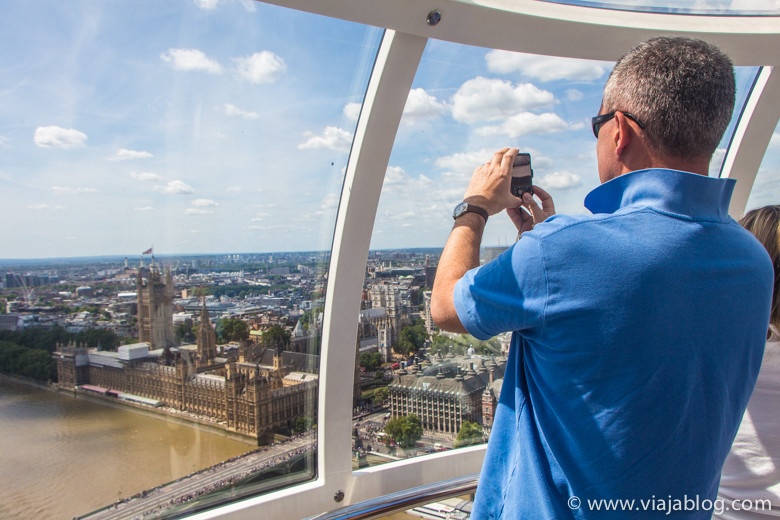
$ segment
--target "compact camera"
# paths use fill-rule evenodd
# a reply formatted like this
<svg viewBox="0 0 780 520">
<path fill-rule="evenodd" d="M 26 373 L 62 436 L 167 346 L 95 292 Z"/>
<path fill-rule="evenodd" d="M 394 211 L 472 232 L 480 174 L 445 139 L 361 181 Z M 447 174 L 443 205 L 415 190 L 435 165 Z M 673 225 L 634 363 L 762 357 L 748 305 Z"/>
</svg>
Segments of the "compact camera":
<svg viewBox="0 0 780 520">
<path fill-rule="evenodd" d="M 514 159 L 512 171 L 511 185 L 510 190 L 511 194 L 522 199 L 523 193 L 527 193 L 534 194 L 532 182 L 533 172 L 531 165 L 531 161 L 530 154 L 526 153 L 518 153 Z"/>
</svg>

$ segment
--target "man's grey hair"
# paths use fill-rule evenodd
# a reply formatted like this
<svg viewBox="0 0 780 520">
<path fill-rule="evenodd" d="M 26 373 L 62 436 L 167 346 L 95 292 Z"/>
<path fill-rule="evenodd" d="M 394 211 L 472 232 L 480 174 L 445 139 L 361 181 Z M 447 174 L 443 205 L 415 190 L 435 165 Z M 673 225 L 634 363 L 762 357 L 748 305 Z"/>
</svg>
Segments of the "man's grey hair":
<svg viewBox="0 0 780 520">
<path fill-rule="evenodd" d="M 657 37 L 644 42 L 620 58 L 610 75 L 604 89 L 602 108 L 603 113 L 619 110 L 630 113 L 645 125 L 644 132 L 651 148 L 669 157 L 710 157 L 716 149 L 730 121 L 735 101 L 735 82 L 733 66 L 729 57 L 716 47 L 704 41 L 685 38 Z"/>
</svg>

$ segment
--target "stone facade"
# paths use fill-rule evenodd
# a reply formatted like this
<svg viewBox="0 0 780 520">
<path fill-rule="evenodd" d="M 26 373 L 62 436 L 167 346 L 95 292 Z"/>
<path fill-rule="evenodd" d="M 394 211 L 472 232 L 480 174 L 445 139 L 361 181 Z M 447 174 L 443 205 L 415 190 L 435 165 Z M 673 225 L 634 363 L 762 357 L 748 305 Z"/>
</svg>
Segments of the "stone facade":
<svg viewBox="0 0 780 520">
<path fill-rule="evenodd" d="M 465 420 L 483 425 L 483 393 L 491 382 L 491 372 L 494 380 L 503 376 L 506 359 L 491 359 L 486 362 L 481 358 L 457 358 L 449 356 L 438 360 L 437 364 L 415 365 L 407 369 L 398 370 L 389 388 L 390 413 L 393 418 L 414 414 L 419 417 L 426 432 L 436 434 L 456 435 Z"/>
<path fill-rule="evenodd" d="M 116 352 L 88 351 L 75 345 L 61 346 L 54 355 L 57 365 L 59 386 L 68 390 L 83 385 L 93 385 L 110 391 L 130 394 L 158 401 L 164 406 L 210 419 L 229 430 L 258 438 L 258 443 L 278 430 L 290 430 L 298 417 L 316 417 L 318 382 L 316 375 L 293 372 L 292 366 L 283 364 L 281 352 L 265 351 L 263 358 L 255 358 L 251 349 L 241 348 L 236 359 L 232 361 L 218 356 L 215 333 L 204 306 L 197 336 L 198 346 L 167 347 L 149 350 L 149 343 L 143 342 L 126 348 L 132 355 Z"/>
<path fill-rule="evenodd" d="M 173 284 L 171 272 L 167 269 L 164 282 L 160 271 L 153 266 L 148 269 L 144 268 L 139 268 L 137 277 L 138 315 L 139 340 L 148 344 L 154 349 L 174 346 L 174 334 L 172 318 L 173 310 Z"/>
</svg>

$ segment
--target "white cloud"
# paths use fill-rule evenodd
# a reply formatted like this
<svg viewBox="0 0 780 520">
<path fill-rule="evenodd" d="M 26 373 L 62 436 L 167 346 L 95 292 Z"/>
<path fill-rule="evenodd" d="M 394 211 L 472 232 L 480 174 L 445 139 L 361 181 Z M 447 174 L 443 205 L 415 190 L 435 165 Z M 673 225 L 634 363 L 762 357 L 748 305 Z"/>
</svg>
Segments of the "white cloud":
<svg viewBox="0 0 780 520">
<path fill-rule="evenodd" d="M 47 148 L 56 148 L 69 149 L 83 146 L 87 140 L 87 135 L 73 128 L 67 129 L 56 126 L 47 126 L 43 127 L 37 127 L 34 134 L 34 141 L 37 146 Z"/>
<path fill-rule="evenodd" d="M 133 159 L 137 159 L 150 158 L 154 155 L 145 151 L 139 151 L 124 149 L 119 149 L 114 157 L 109 158 L 109 160 L 116 161 L 120 161 Z"/>
<path fill-rule="evenodd" d="M 497 125 L 483 127 L 478 129 L 477 133 L 484 136 L 503 135 L 513 138 L 526 135 L 537 134 L 546 134 L 564 131 L 573 128 L 581 127 L 583 125 L 569 125 L 557 115 L 553 113 L 536 114 L 527 112 L 523 112 L 507 119 L 507 120 Z"/>
<path fill-rule="evenodd" d="M 343 152 L 349 151 L 352 141 L 352 134 L 342 129 L 335 127 L 329 126 L 325 128 L 323 135 L 319 136 L 307 131 L 304 135 L 308 138 L 305 142 L 298 145 L 298 149 L 320 149 L 325 148 Z"/>
<path fill-rule="evenodd" d="M 52 190 L 58 193 L 67 194 L 90 193 L 98 192 L 99 190 L 95 188 L 87 187 L 70 187 L 56 186 L 52 186 Z"/>
<path fill-rule="evenodd" d="M 236 65 L 236 69 L 239 76 L 255 84 L 268 83 L 272 83 L 278 80 L 286 71 L 286 63 L 281 57 L 269 51 L 262 51 L 253 54 L 247 57 L 232 58 Z"/>
<path fill-rule="evenodd" d="M 551 189 L 564 190 L 576 188 L 582 185 L 582 180 L 580 176 L 576 174 L 564 171 L 553 172 L 539 178 L 535 182 L 544 189 Z"/>
<path fill-rule="evenodd" d="M 724 148 L 717 148 L 713 154 L 710 161 L 709 172 L 709 176 L 715 177 L 719 177 L 720 172 L 727 150 Z"/>
<path fill-rule="evenodd" d="M 361 108 L 361 103 L 349 103 L 343 107 L 343 112 L 344 116 L 350 121 L 356 122 L 359 116 Z"/>
<path fill-rule="evenodd" d="M 405 172 L 403 168 L 396 166 L 389 166 L 386 171 L 383 187 L 383 193 L 398 193 L 411 194 L 411 196 L 416 196 L 422 194 L 427 193 L 433 185 L 433 181 L 424 175 L 415 178 Z"/>
<path fill-rule="evenodd" d="M 149 172 L 130 172 L 130 176 L 135 180 L 140 181 L 162 181 L 163 177 L 157 174 Z"/>
<path fill-rule="evenodd" d="M 576 89 L 567 89 L 565 92 L 566 100 L 574 102 L 582 100 L 584 96 L 582 92 Z"/>
<path fill-rule="evenodd" d="M 203 71 L 212 74 L 217 74 L 221 73 L 222 69 L 218 62 L 209 58 L 201 51 L 197 49 L 178 49 L 172 48 L 160 55 L 161 59 L 171 65 L 174 70 L 187 71 Z"/>
<path fill-rule="evenodd" d="M 243 191 L 243 188 L 239 186 L 232 186 L 226 188 L 226 191 L 235 193 L 239 193 Z"/>
<path fill-rule="evenodd" d="M 508 117 L 521 111 L 553 104 L 554 98 L 553 93 L 538 88 L 530 83 L 515 85 L 508 81 L 497 79 L 489 79 L 482 77 L 477 77 L 466 81 L 458 90 L 453 97 L 452 113 L 454 118 L 458 121 L 469 123 L 481 121 L 494 121 Z"/>
<path fill-rule="evenodd" d="M 421 120 L 434 118 L 446 111 L 447 107 L 433 96 L 429 94 L 422 88 L 419 88 L 410 90 L 403 112 L 403 121 L 406 123 L 413 123 Z"/>
<path fill-rule="evenodd" d="M 197 199 L 192 202 L 193 207 L 194 206 L 201 207 L 214 207 L 219 206 L 219 204 L 209 199 Z"/>
<path fill-rule="evenodd" d="M 518 71 L 525 75 L 545 82 L 559 80 L 572 80 L 593 81 L 602 77 L 612 67 L 611 63 L 598 61 L 524 54 L 500 50 L 492 50 L 485 55 L 488 70 L 495 73 L 505 74 Z"/>
<path fill-rule="evenodd" d="M 141 207 L 135 207 L 134 210 L 137 211 L 152 211 L 153 209 L 153 207 L 149 206 L 145 206 Z"/>
<path fill-rule="evenodd" d="M 780 132 L 774 132 L 770 140 L 769 147 L 775 149 L 780 149 Z"/>
<path fill-rule="evenodd" d="M 187 208 L 184 212 L 185 215 L 196 215 L 213 214 L 213 211 L 211 210 L 196 208 Z"/>
<path fill-rule="evenodd" d="M 259 118 L 259 114 L 255 112 L 247 111 L 241 109 L 231 104 L 225 104 L 224 107 L 225 114 L 229 116 L 237 116 L 241 117 L 245 119 L 255 119 Z"/>
<path fill-rule="evenodd" d="M 456 153 L 452 155 L 437 158 L 435 164 L 437 167 L 458 172 L 465 172 L 472 173 L 476 167 L 482 165 L 493 156 L 495 150 L 482 149 L 478 151 L 465 153 Z"/>
<path fill-rule="evenodd" d="M 333 209 L 337 207 L 340 199 L 340 195 L 336 193 L 327 193 L 323 198 L 321 202 L 320 209 L 325 210 Z"/>
<path fill-rule="evenodd" d="M 776 12 L 780 7 L 780 0 L 733 0 L 729 6 L 729 11 L 765 11 Z"/>
<path fill-rule="evenodd" d="M 48 209 L 50 205 L 43 203 L 38 203 L 40 204 L 35 204 L 27 206 L 27 209 L 36 210 L 41 210 Z"/>
<path fill-rule="evenodd" d="M 194 0 L 194 3 L 199 7 L 203 9 L 211 10 L 216 8 L 220 0 Z"/>
<path fill-rule="evenodd" d="M 194 188 L 187 184 L 179 180 L 169 181 L 166 185 L 159 185 L 155 186 L 155 190 L 165 194 L 190 194 L 194 193 Z"/>
<path fill-rule="evenodd" d="M 241 3 L 248 12 L 256 12 L 257 7 L 256 9 L 255 1 L 253 0 L 241 0 Z"/>
</svg>

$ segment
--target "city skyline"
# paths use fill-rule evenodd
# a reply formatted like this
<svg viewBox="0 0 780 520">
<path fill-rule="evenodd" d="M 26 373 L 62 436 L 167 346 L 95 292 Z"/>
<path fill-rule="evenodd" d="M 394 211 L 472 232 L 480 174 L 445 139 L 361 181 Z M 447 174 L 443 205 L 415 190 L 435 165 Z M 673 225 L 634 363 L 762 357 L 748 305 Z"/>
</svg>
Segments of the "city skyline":
<svg viewBox="0 0 780 520">
<path fill-rule="evenodd" d="M 4 6 L 6 15 L 0 23 L 0 43 L 10 51 L 0 64 L 4 79 L 0 94 L 0 179 L 7 214 L 13 218 L 0 245 L 0 259 L 53 258 L 141 253 L 153 245 L 159 255 L 329 250 L 348 156 L 359 111 L 382 30 L 247 1 L 185 0 L 161 5 L 152 1 L 48 4 L 46 9 L 16 0 Z M 596 115 L 611 63 L 519 54 L 430 40 L 415 77 L 387 169 L 370 248 L 441 247 L 450 228 L 452 208 L 461 198 L 471 172 L 501 146 L 515 145 L 532 154 L 536 183 L 553 193 L 558 213 L 582 213 L 584 195 L 599 184 L 589 117 Z M 780 134 L 776 131 L 756 185 L 776 189 L 780 167 Z M 496 216 L 485 230 L 485 245 L 505 245 L 514 241 L 515 231 L 506 216 Z M 749 67 L 738 71 L 739 98 L 743 99 L 755 71 Z M 710 172 L 716 176 L 724 153 L 718 150 Z"/>
</svg>

